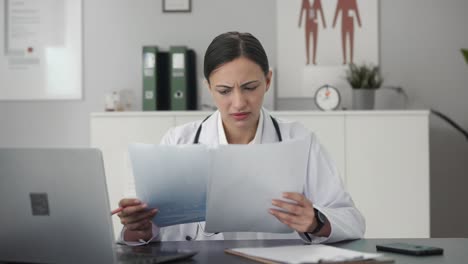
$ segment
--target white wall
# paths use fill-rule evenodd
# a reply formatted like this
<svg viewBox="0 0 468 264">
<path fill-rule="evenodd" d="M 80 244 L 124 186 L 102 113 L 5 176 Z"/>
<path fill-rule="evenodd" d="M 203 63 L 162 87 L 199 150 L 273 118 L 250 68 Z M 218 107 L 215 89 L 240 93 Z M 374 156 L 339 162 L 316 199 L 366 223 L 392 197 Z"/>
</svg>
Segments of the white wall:
<svg viewBox="0 0 468 264">
<path fill-rule="evenodd" d="M 64 146 L 89 144 L 89 113 L 104 110 L 104 94 L 111 90 L 131 89 L 135 91 L 136 99 L 135 109 L 141 109 L 141 45 L 158 45 L 163 49 L 168 49 L 170 45 L 185 45 L 196 50 L 200 94 L 202 103 L 211 103 L 210 95 L 202 85 L 203 73 L 203 56 L 208 45 L 216 35 L 231 30 L 251 32 L 261 41 L 270 57 L 271 64 L 275 65 L 276 36 L 275 5 L 272 0 L 235 0 L 192 0 L 192 13 L 162 13 L 162 0 L 84 0 L 84 101 L 67 101 L 29 102 L 0 102 L 0 146 Z"/>
<path fill-rule="evenodd" d="M 419 107 L 432 107 L 450 116 L 468 130 L 468 66 L 461 55 L 460 48 L 468 48 L 468 0 L 446 0 L 442 1 L 434 0 L 383 0 L 381 4 L 381 59 L 384 74 L 387 78 L 388 82 L 400 85 L 407 90 L 415 105 Z M 440 237 L 468 237 L 468 212 L 467 208 L 468 196 L 466 189 L 468 185 L 468 141 L 461 136 L 443 122 L 436 118 L 432 118 L 430 134 L 431 168 L 431 207 L 432 235 Z"/>
<path fill-rule="evenodd" d="M 257 36 L 264 45 L 272 65 L 276 65 L 276 10 L 273 0 L 192 0 L 193 8 L 191 14 L 164 14 L 160 0 L 84 0 L 84 101 L 6 102 L 0 102 L 0 146 L 85 146 L 89 144 L 89 112 L 102 111 L 104 92 L 114 89 L 133 89 L 137 94 L 137 109 L 141 107 L 141 94 L 140 51 L 143 44 L 157 44 L 164 48 L 174 44 L 184 44 L 195 49 L 198 61 L 198 76 L 202 78 L 202 62 L 205 49 L 215 35 L 229 30 L 248 31 Z M 464 0 L 390 0 L 381 0 L 381 63 L 388 83 L 404 86 L 411 98 L 419 104 L 434 107 L 446 113 L 468 129 L 468 68 L 458 50 L 463 47 L 468 48 L 468 36 L 467 32 L 468 18 L 465 14 L 468 9 L 468 1 Z M 468 213 L 466 206 L 468 195 L 465 189 L 468 184 L 468 143 L 450 128 L 434 117 L 431 126 L 431 168 L 432 236 L 468 236 Z M 278 103 L 281 110 L 296 109 L 314 109 L 312 101 L 305 99 L 281 99 Z M 201 91 L 202 102 L 209 102 L 210 98 L 206 91 Z"/>
</svg>

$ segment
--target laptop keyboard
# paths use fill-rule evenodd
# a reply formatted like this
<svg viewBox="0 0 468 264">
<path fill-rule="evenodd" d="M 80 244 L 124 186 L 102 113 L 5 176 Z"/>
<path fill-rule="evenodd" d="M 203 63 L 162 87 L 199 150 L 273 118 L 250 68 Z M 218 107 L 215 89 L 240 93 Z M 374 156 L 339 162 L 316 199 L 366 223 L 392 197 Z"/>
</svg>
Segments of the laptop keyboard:
<svg viewBox="0 0 468 264">
<path fill-rule="evenodd" d="M 155 256 L 151 254 L 140 253 L 126 252 L 120 252 L 118 253 L 117 254 L 117 261 L 118 259 L 119 263 L 144 264 L 161 263 L 161 258 L 157 256 Z"/>
<path fill-rule="evenodd" d="M 117 257 L 118 263 L 133 264 L 145 264 L 162 263 L 171 261 L 179 259 L 183 259 L 188 258 L 196 254 L 196 252 L 183 252 L 185 253 L 177 252 L 160 252 L 157 256 L 149 253 L 122 252 L 117 252 Z"/>
</svg>

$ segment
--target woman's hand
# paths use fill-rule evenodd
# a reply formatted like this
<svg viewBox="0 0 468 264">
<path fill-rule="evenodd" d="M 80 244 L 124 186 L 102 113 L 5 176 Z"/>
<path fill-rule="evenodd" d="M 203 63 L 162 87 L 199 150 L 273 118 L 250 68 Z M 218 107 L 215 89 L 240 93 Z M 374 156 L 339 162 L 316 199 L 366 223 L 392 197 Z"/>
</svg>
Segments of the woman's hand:
<svg viewBox="0 0 468 264">
<path fill-rule="evenodd" d="M 269 212 L 273 215 L 280 221 L 295 230 L 302 233 L 311 232 L 314 230 L 317 225 L 315 215 L 314 208 L 312 204 L 303 194 L 291 192 L 285 192 L 282 197 L 292 202 L 288 202 L 277 199 L 272 199 L 272 205 L 273 205 L 286 211 L 286 212 L 276 209 L 270 209 Z"/>
<path fill-rule="evenodd" d="M 119 206 L 123 209 L 118 215 L 122 224 L 127 228 L 124 234 L 124 241 L 137 241 L 140 239 L 147 240 L 151 239 L 152 235 L 152 224 L 151 219 L 157 214 L 158 210 L 156 209 L 148 209 L 146 204 L 137 199 L 123 199 L 119 201 Z"/>
</svg>

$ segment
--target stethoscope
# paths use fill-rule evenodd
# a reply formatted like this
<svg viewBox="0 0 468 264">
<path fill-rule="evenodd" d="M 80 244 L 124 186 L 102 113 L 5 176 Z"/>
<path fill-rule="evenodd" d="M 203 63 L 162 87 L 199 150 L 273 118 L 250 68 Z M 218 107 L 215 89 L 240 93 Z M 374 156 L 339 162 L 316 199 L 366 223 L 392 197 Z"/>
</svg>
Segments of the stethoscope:
<svg viewBox="0 0 468 264">
<path fill-rule="evenodd" d="M 199 144 L 199 140 L 200 134 L 202 130 L 202 127 L 203 123 L 212 115 L 209 115 L 202 121 L 198 128 L 194 139 L 193 144 Z M 279 142 L 282 142 L 282 137 L 277 120 L 271 116 L 270 117 L 273 123 Z"/>
<path fill-rule="evenodd" d="M 219 232 L 213 233 L 206 233 L 200 223 L 199 221 L 197 224 L 196 232 L 194 237 L 187 235 L 185 238 L 187 241 L 196 240 L 199 234 L 200 228 L 202 231 L 202 235 L 206 237 L 211 237 L 216 235 L 220 233 Z M 193 144 L 199 144 L 199 139 L 201 132 L 203 123 L 212 115 L 209 115 L 202 121 L 198 128 L 194 139 Z M 277 120 L 271 116 L 270 117 L 274 126 L 279 142 L 282 142 L 282 137 Z"/>
</svg>

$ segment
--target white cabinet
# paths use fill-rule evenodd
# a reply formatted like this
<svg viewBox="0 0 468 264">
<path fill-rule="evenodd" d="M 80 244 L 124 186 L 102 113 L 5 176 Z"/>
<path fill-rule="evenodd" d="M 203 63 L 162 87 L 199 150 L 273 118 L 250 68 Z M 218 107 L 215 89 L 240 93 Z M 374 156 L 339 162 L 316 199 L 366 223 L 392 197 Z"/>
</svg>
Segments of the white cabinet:
<svg viewBox="0 0 468 264">
<path fill-rule="evenodd" d="M 366 216 L 367 226 L 367 237 L 383 237 L 387 238 L 410 237 L 429 237 L 430 224 L 429 217 L 429 153 L 428 122 L 427 115 L 412 115 L 411 114 L 383 114 L 374 116 L 365 114 L 347 115 L 346 120 L 346 137 L 345 142 L 347 171 L 346 176 L 347 188 L 361 211 Z"/>
<path fill-rule="evenodd" d="M 372 111 L 310 112 L 273 112 L 272 115 L 278 118 L 299 121 L 315 133 L 337 165 L 347 189 L 351 194 L 357 206 L 366 218 L 367 229 L 366 238 L 417 237 L 429 237 L 430 223 L 429 178 L 428 111 Z M 170 127 L 205 118 L 211 112 L 124 112 L 120 113 L 91 113 L 91 145 L 103 151 L 110 202 L 112 207 L 117 207 L 120 199 L 125 196 L 126 186 L 132 176 L 127 151 L 128 144 L 133 142 L 158 143 L 165 133 Z M 117 236 L 121 226 L 116 216 L 114 222 L 114 230 Z"/>
</svg>

